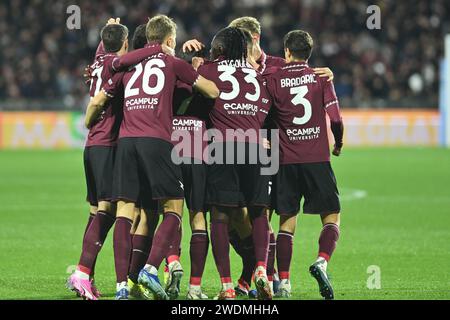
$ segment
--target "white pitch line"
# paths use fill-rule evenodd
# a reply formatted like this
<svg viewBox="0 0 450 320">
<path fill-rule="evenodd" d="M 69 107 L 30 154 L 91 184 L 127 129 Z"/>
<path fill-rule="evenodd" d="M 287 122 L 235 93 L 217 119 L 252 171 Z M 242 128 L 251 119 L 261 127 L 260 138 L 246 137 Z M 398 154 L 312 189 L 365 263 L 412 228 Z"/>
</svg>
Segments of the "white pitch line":
<svg viewBox="0 0 450 320">
<path fill-rule="evenodd" d="M 367 191 L 358 189 L 342 188 L 341 187 L 340 196 L 340 200 L 345 201 L 350 201 L 359 200 L 364 198 L 368 195 Z"/>
</svg>

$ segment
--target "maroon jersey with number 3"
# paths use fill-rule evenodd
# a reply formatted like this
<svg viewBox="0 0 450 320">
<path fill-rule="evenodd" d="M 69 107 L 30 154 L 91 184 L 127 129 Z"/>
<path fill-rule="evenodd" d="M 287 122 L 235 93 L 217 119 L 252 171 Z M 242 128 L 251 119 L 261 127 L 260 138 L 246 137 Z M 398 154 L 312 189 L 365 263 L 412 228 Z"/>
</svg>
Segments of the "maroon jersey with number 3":
<svg viewBox="0 0 450 320">
<path fill-rule="evenodd" d="M 215 82 L 221 93 L 219 97 L 215 100 L 214 106 L 209 115 L 212 127 L 220 131 L 225 141 L 232 141 L 231 139 L 227 139 L 227 129 L 231 129 L 236 130 L 241 129 L 241 134 L 249 129 L 260 130 L 267 116 L 271 104 L 271 100 L 266 88 L 266 84 L 262 76 L 249 65 L 240 61 L 230 61 L 222 59 L 203 64 L 198 70 L 201 75 Z M 240 134 L 236 131 L 236 137 L 232 137 L 234 141 L 258 143 L 258 135 L 251 137 Z M 216 136 L 215 141 L 221 141 Z"/>
<path fill-rule="evenodd" d="M 312 69 L 305 63 L 295 62 L 287 64 L 267 79 L 268 89 L 273 99 L 273 119 L 279 130 L 280 142 L 280 164 L 323 162 L 331 160 L 327 130 L 326 113 L 330 115 L 332 121 L 339 122 L 340 118 L 338 101 L 332 82 L 327 81 L 327 78 L 321 78 L 315 75 Z"/>
<path fill-rule="evenodd" d="M 122 85 L 124 90 L 123 110 L 124 116 L 120 129 L 119 138 L 128 137 L 148 137 L 159 138 L 172 143 L 171 139 L 173 114 L 172 109 L 173 95 L 176 83 L 179 80 L 191 86 L 194 84 L 198 77 L 198 73 L 189 64 L 182 60 L 163 53 L 159 53 L 151 56 L 136 65 L 130 70 L 123 75 Z M 113 94 L 119 90 L 117 86 L 107 87 L 105 91 Z"/>
</svg>

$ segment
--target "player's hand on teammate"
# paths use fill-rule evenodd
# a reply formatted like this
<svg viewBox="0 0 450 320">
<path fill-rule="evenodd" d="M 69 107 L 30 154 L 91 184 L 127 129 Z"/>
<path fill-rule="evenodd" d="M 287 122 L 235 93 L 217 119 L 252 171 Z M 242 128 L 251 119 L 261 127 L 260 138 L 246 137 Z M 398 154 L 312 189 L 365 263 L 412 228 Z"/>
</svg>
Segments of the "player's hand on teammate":
<svg viewBox="0 0 450 320">
<path fill-rule="evenodd" d="M 190 52 L 197 52 L 202 50 L 205 46 L 204 44 L 199 41 L 195 39 L 194 39 L 186 41 L 183 45 L 182 48 L 183 53 Z"/>
<path fill-rule="evenodd" d="M 263 148 L 266 149 L 271 149 L 271 145 L 269 140 L 266 138 L 264 138 L 263 141 Z"/>
<path fill-rule="evenodd" d="M 122 19 L 118 18 L 110 18 L 107 23 L 106 25 L 116 24 L 120 24 L 120 20 Z"/>
<path fill-rule="evenodd" d="M 205 61 L 204 58 L 198 57 L 193 57 L 192 60 L 192 67 L 196 70 L 198 70 L 199 67 L 204 64 Z"/>
<path fill-rule="evenodd" d="M 329 79 L 326 81 L 333 81 L 334 77 L 334 75 L 330 68 L 326 67 L 320 67 L 318 68 L 313 68 L 315 74 L 319 75 L 319 77 L 326 77 Z"/>
<path fill-rule="evenodd" d="M 341 153 L 342 147 L 343 146 L 338 146 L 334 145 L 334 147 L 332 153 L 334 156 L 339 157 Z"/>
</svg>

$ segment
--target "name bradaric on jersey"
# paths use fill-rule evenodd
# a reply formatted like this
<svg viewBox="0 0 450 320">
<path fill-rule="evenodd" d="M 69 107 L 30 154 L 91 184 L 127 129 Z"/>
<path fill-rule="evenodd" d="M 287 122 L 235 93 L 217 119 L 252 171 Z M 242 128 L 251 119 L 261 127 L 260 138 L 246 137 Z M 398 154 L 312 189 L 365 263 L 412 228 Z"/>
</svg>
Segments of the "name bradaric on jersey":
<svg viewBox="0 0 450 320">
<path fill-rule="evenodd" d="M 317 83 L 315 74 L 307 74 L 300 77 L 290 78 L 285 78 L 281 79 L 280 78 L 281 88 L 290 87 L 294 87 L 302 85 Z"/>
</svg>

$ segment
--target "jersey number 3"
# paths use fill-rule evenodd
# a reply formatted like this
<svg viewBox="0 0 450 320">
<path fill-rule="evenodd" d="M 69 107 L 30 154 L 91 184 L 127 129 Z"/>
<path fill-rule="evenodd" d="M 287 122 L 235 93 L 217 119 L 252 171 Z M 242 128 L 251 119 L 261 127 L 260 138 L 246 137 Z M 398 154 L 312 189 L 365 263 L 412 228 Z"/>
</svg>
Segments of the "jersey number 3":
<svg viewBox="0 0 450 320">
<path fill-rule="evenodd" d="M 293 123 L 297 125 L 301 125 L 305 124 L 311 119 L 312 115 L 312 107 L 310 102 L 305 97 L 308 92 L 308 87 L 306 86 L 302 86 L 298 87 L 294 87 L 290 89 L 290 93 L 294 95 L 293 99 L 290 101 L 296 106 L 301 104 L 304 108 L 304 115 L 301 117 L 294 117 L 293 119 Z"/>
</svg>

